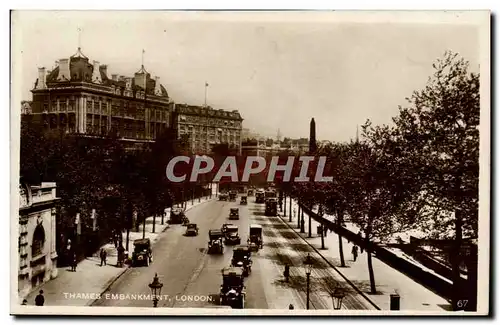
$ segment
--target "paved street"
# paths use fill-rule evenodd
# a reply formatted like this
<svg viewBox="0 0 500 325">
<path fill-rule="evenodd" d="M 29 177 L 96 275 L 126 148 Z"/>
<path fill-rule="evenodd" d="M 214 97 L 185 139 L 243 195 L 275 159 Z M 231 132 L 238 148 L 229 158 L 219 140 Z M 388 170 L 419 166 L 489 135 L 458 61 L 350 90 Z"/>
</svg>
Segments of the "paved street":
<svg viewBox="0 0 500 325">
<path fill-rule="evenodd" d="M 187 214 L 191 221 L 198 224 L 201 233 L 196 237 L 183 237 L 185 228 L 180 225 L 174 225 L 160 235 L 153 249 L 153 263 L 148 267 L 129 268 L 94 305 L 99 306 L 126 306 L 149 307 L 153 304 L 148 300 L 139 300 L 131 295 L 150 294 L 149 284 L 157 272 L 163 285 L 162 296 L 168 298 L 159 302 L 158 307 L 200 307 L 218 305 L 218 294 L 222 280 L 220 270 L 229 265 L 232 254 L 232 246 L 226 246 L 223 255 L 207 255 L 208 229 L 219 229 L 223 223 L 227 223 L 230 207 L 240 207 L 240 220 L 230 221 L 239 226 L 242 243 L 246 243 L 249 225 L 253 223 L 262 224 L 264 229 L 264 249 L 253 255 L 252 272 L 245 282 L 247 293 L 245 308 L 274 309 L 287 309 L 289 304 L 293 304 L 296 309 L 305 309 L 305 274 L 302 265 L 307 253 L 316 258 L 317 262 L 311 276 L 311 309 L 332 309 L 332 303 L 329 293 L 338 282 L 345 286 L 341 278 L 323 262 L 305 242 L 277 217 L 264 217 L 264 205 L 256 205 L 252 196 L 247 206 L 240 206 L 238 202 L 213 201 L 191 209 Z M 369 309 L 373 307 L 353 290 L 346 288 L 348 294 L 344 301 L 344 309 Z M 282 274 L 285 261 L 291 265 L 291 283 L 284 283 Z M 122 299 L 110 299 L 117 294 L 123 294 Z"/>
</svg>

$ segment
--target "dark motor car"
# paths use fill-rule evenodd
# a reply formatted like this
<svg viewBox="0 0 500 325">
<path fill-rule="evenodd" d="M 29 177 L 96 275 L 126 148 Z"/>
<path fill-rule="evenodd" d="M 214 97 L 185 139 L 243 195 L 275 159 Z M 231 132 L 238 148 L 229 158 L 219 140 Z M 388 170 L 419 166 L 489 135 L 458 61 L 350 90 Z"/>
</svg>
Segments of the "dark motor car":
<svg viewBox="0 0 500 325">
<path fill-rule="evenodd" d="M 241 267 L 243 271 L 243 276 L 247 276 L 250 274 L 251 270 L 252 263 L 251 256 L 251 252 L 249 247 L 245 245 L 238 245 L 240 246 L 236 246 L 233 250 L 233 256 L 231 261 L 231 265 L 234 267 Z"/>
<path fill-rule="evenodd" d="M 224 248 L 223 241 L 224 235 L 222 231 L 218 229 L 210 229 L 209 232 L 208 252 L 209 254 L 216 253 L 223 254 Z"/>
<path fill-rule="evenodd" d="M 134 250 L 132 256 L 132 265 L 135 266 L 141 265 L 146 266 L 148 266 L 151 261 L 152 263 L 152 256 L 151 243 L 149 238 L 143 238 L 145 239 L 140 239 L 134 240 L 133 244 L 134 246 Z"/>
<path fill-rule="evenodd" d="M 239 209 L 237 208 L 230 208 L 229 219 L 230 220 L 239 220 Z"/>
<path fill-rule="evenodd" d="M 172 208 L 170 213 L 170 217 L 168 221 L 169 224 L 182 224 L 185 220 L 186 218 L 185 214 L 184 209 L 180 208 Z"/>
<path fill-rule="evenodd" d="M 249 237 L 247 241 L 248 245 L 249 245 L 250 249 L 258 251 L 261 248 L 263 248 L 262 230 L 262 226 L 258 224 L 251 224 L 249 230 Z"/>
<path fill-rule="evenodd" d="M 191 223 L 187 225 L 185 235 L 188 236 L 197 236 L 198 234 L 198 229 L 197 224 L 195 224 Z"/>
<path fill-rule="evenodd" d="M 224 232 L 225 238 L 225 243 L 228 244 L 238 244 L 238 246 L 241 242 L 241 239 L 238 232 L 238 227 L 235 225 L 234 225 L 230 224 L 232 225 L 227 225 Z"/>
<path fill-rule="evenodd" d="M 245 293 L 244 278 L 242 269 L 240 268 L 229 267 L 221 270 L 223 280 L 222 284 L 220 288 L 220 305 L 228 305 L 234 308 L 244 309 L 245 300 Z"/>
</svg>

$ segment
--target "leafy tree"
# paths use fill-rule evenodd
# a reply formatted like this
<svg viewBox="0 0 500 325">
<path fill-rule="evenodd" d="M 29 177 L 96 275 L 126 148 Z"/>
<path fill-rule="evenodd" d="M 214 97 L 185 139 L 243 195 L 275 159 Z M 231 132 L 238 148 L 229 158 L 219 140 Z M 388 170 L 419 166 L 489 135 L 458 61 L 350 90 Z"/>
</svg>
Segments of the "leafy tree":
<svg viewBox="0 0 500 325">
<path fill-rule="evenodd" d="M 469 63 L 449 51 L 433 65 L 435 71 L 424 89 L 413 93 L 409 101 L 408 107 L 400 107 L 399 115 L 393 120 L 396 126 L 394 137 L 403 161 L 408 166 L 404 170 L 410 177 L 420 179 L 423 185 L 421 198 L 430 209 L 426 215 L 427 221 L 422 225 L 427 228 L 432 225 L 441 239 L 451 238 L 454 242 L 451 251 L 454 289 L 453 298 L 453 307 L 457 308 L 461 299 L 469 300 L 470 308 L 475 308 L 473 299 L 474 293 L 465 293 L 460 287 L 460 265 L 463 259 L 463 252 L 461 248 L 465 239 L 475 239 L 478 235 L 478 194 L 479 172 L 479 117 L 480 111 L 479 74 L 469 72 Z M 468 271 L 475 274 L 474 269 Z"/>
</svg>

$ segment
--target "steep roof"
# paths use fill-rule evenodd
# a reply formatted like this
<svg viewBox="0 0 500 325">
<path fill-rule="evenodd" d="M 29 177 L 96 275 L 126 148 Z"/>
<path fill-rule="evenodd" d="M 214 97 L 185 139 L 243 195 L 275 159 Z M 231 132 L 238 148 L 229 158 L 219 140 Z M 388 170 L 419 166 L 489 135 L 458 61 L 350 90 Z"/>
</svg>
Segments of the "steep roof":
<svg viewBox="0 0 500 325">
<path fill-rule="evenodd" d="M 89 61 L 89 58 L 84 55 L 79 47 L 77 52 L 69 58 L 70 77 L 70 81 L 81 81 L 92 82 L 92 78 L 94 67 Z M 110 86 L 125 87 L 127 83 L 123 80 L 113 80 L 107 76 L 107 65 L 99 65 L 99 71 L 103 85 Z M 143 67 L 135 74 L 146 73 L 147 81 L 147 91 L 149 95 L 154 95 L 155 85 L 156 81 L 150 77 L 150 75 Z M 58 66 L 49 73 L 46 78 L 46 83 L 51 83 L 58 82 L 57 78 L 58 78 L 60 67 Z M 136 78 L 131 77 L 133 90 L 143 90 L 143 86 L 135 85 L 134 79 Z M 169 97 L 167 92 L 164 86 L 160 84 L 161 94 L 162 97 Z"/>
</svg>

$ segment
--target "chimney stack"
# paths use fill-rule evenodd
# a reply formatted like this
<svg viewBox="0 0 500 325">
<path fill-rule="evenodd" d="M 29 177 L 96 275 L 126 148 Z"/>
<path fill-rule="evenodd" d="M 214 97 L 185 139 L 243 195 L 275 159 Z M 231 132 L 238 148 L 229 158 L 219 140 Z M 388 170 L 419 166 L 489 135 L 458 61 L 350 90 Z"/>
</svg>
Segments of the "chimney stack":
<svg viewBox="0 0 500 325">
<path fill-rule="evenodd" d="M 157 76 L 155 76 L 155 89 L 154 91 L 155 95 L 160 96 L 162 95 L 160 80 L 161 79 Z"/>
<path fill-rule="evenodd" d="M 124 77 L 126 85 L 126 89 L 131 90 L 132 88 L 132 78 L 130 77 Z"/>
<path fill-rule="evenodd" d="M 99 68 L 101 73 L 105 76 L 105 79 L 108 79 L 107 72 L 107 65 L 101 65 Z"/>
<path fill-rule="evenodd" d="M 60 59 L 59 62 L 59 73 L 57 79 L 57 81 L 68 81 L 71 79 L 70 70 L 70 64 L 69 59 Z"/>
<path fill-rule="evenodd" d="M 100 73 L 100 68 L 99 70 L 100 63 L 97 61 L 93 61 L 93 67 L 92 78 L 92 82 L 97 83 L 102 83 L 102 79 Z"/>
<path fill-rule="evenodd" d="M 112 79 L 113 81 L 117 81 L 118 79 L 118 75 L 116 74 L 112 74 Z"/>
<path fill-rule="evenodd" d="M 36 88 L 37 89 L 46 89 L 46 72 L 45 67 L 40 67 L 42 68 L 38 68 L 38 82 Z"/>
</svg>

